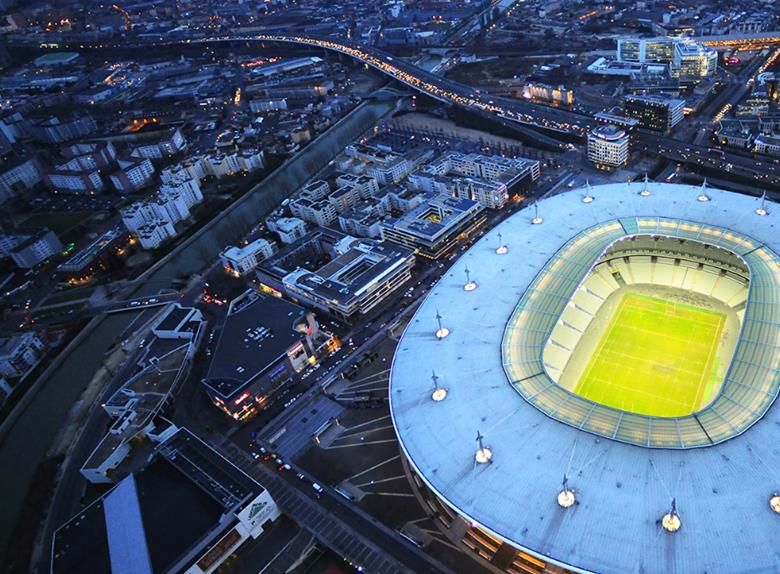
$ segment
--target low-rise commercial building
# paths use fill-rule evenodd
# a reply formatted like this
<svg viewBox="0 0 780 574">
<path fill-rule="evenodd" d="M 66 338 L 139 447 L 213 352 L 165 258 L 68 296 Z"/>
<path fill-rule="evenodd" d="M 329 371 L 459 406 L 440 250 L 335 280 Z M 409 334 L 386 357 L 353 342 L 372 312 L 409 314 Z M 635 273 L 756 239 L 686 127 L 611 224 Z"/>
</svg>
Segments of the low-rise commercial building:
<svg viewBox="0 0 780 574">
<path fill-rule="evenodd" d="M 524 95 L 529 98 L 563 105 L 572 105 L 574 101 L 573 91 L 560 84 L 555 86 L 537 82 L 527 82 L 524 88 Z"/>
<path fill-rule="evenodd" d="M 214 404 L 236 420 L 248 418 L 269 404 L 272 396 L 290 382 L 294 375 L 316 361 L 315 354 L 320 336 L 319 326 L 313 314 L 294 304 L 280 298 L 261 294 L 251 290 L 231 301 L 203 386 Z"/>
<path fill-rule="evenodd" d="M 83 572 L 102 574 L 169 572 L 185 572 L 189 574 L 207 574 L 215 571 L 247 541 L 257 539 L 280 515 L 279 509 L 267 490 L 191 432 L 177 428 L 155 448 L 141 470 L 128 475 L 109 491 L 84 508 L 54 532 L 50 569 L 52 574 L 75 574 Z"/>
<path fill-rule="evenodd" d="M 58 274 L 69 280 L 86 281 L 99 271 L 105 269 L 110 259 L 110 254 L 120 252 L 128 242 L 129 234 L 119 225 L 108 230 L 57 267 Z"/>
</svg>

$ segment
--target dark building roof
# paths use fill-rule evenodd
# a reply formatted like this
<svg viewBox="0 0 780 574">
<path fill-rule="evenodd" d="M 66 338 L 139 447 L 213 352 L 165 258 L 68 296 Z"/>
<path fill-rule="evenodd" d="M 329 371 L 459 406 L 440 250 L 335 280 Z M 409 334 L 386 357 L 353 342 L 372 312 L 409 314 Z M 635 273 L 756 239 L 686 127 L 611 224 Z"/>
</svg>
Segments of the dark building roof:
<svg viewBox="0 0 780 574">
<path fill-rule="evenodd" d="M 276 297 L 254 294 L 251 299 L 232 302 L 230 310 L 223 327 L 210 366 L 206 384 L 223 397 L 229 397 L 267 369 L 274 365 L 278 359 L 286 355 L 291 346 L 303 339 L 303 334 L 294 327 L 305 320 L 305 312 L 302 307 Z"/>
</svg>

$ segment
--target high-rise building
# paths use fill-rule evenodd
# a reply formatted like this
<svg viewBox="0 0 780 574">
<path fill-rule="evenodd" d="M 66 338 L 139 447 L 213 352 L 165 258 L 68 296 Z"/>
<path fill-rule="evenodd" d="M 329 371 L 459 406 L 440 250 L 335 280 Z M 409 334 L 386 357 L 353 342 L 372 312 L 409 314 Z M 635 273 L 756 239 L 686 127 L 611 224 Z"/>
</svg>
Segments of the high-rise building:
<svg viewBox="0 0 780 574">
<path fill-rule="evenodd" d="M 629 136 L 625 131 L 614 125 L 609 124 L 594 128 L 588 135 L 588 160 L 600 169 L 611 170 L 624 166 L 628 162 L 629 146 Z"/>
<path fill-rule="evenodd" d="M 666 37 L 657 38 L 626 38 L 618 40 L 616 59 L 623 62 L 654 63 L 666 64 L 669 68 L 671 76 L 683 79 L 705 77 L 714 74 L 717 69 L 717 63 L 718 55 L 716 50 L 698 43 L 686 38 Z"/>
<path fill-rule="evenodd" d="M 675 44 L 672 64 L 671 68 L 672 76 L 683 79 L 690 78 L 698 78 L 710 76 L 717 70 L 718 55 L 716 50 L 691 41 L 677 41 Z"/>
<path fill-rule="evenodd" d="M 641 127 L 664 132 L 669 131 L 684 118 L 684 100 L 663 97 L 655 95 L 630 95 L 625 97 L 625 114 L 637 120 Z"/>
</svg>

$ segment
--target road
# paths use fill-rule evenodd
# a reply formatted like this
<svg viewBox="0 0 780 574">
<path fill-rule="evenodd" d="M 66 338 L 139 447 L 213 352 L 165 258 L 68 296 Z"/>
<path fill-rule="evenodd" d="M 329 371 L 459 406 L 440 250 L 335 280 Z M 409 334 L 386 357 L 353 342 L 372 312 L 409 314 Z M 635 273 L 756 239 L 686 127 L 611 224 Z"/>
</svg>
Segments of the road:
<svg viewBox="0 0 780 574">
<path fill-rule="evenodd" d="M 313 480 L 296 467 L 289 471 L 278 471 L 273 461 L 257 460 L 231 442 L 213 445 L 229 460 L 264 486 L 269 492 L 281 509 L 314 535 L 321 542 L 351 562 L 362 571 L 380 574 L 404 572 L 419 574 L 437 574 L 449 572 L 446 568 L 397 534 L 329 488 L 324 486 L 320 495 L 312 487 Z M 298 478 L 297 473 L 304 474 L 304 479 Z"/>
<path fill-rule="evenodd" d="M 696 170 L 707 169 L 727 174 L 731 178 L 743 179 L 752 183 L 757 189 L 759 194 L 763 187 L 770 188 L 780 191 L 780 164 L 774 160 L 760 159 L 740 155 L 672 139 L 662 134 L 640 130 L 635 133 L 636 145 L 643 147 L 645 152 L 654 153 L 666 159 L 691 166 Z"/>
</svg>

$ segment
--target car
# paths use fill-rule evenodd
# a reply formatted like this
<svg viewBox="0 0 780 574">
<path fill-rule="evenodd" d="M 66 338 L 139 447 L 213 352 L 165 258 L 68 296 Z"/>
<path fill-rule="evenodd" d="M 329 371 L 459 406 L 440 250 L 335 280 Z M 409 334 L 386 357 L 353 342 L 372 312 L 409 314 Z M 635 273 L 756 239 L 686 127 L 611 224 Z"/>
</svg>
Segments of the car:
<svg viewBox="0 0 780 574">
<path fill-rule="evenodd" d="M 279 468 L 280 472 L 281 470 L 286 471 L 290 471 L 292 468 L 290 464 L 289 463 L 285 463 Z"/>
<path fill-rule="evenodd" d="M 133 301 L 128 305 L 131 307 L 139 306 L 141 303 L 138 301 Z"/>
<path fill-rule="evenodd" d="M 324 490 L 322 486 L 321 486 L 317 483 L 312 483 L 312 487 L 316 493 L 318 497 L 324 492 Z"/>
<path fill-rule="evenodd" d="M 298 479 L 303 480 L 306 478 L 304 474 L 300 472 L 299 471 L 296 475 Z"/>
</svg>

